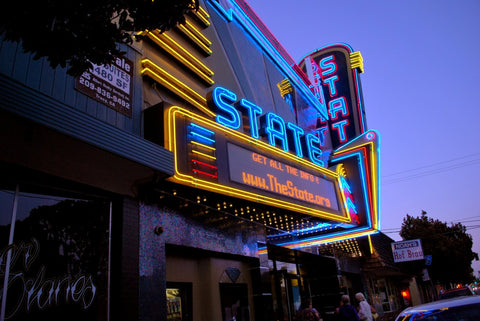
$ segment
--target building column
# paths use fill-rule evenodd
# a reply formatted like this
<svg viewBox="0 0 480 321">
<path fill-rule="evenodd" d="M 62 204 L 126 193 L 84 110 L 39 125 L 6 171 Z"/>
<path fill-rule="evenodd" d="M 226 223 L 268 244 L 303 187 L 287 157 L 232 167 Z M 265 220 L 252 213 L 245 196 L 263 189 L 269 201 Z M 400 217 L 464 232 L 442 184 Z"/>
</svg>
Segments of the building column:
<svg viewBox="0 0 480 321">
<path fill-rule="evenodd" d="M 146 321 L 166 321 L 167 317 L 166 312 L 166 276 L 165 241 L 163 234 L 163 228 L 161 224 L 161 214 L 156 206 L 140 203 L 139 214 L 139 223 L 140 227 L 139 244 L 140 251 L 139 264 L 139 320 Z"/>
</svg>

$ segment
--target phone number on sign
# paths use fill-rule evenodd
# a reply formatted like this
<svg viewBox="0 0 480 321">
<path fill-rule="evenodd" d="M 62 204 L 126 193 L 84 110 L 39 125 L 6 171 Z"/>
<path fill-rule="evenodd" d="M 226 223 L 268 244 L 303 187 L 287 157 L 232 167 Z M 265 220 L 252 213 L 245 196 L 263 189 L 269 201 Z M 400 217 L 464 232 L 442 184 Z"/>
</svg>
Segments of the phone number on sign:
<svg viewBox="0 0 480 321">
<path fill-rule="evenodd" d="M 127 109 L 131 108 L 130 107 L 130 103 L 121 97 L 115 94 L 115 90 L 109 86 L 99 81 L 94 78 L 91 80 L 87 79 L 82 75 L 79 79 L 79 83 L 85 87 L 96 93 L 96 97 L 111 105 L 117 105 Z"/>
</svg>

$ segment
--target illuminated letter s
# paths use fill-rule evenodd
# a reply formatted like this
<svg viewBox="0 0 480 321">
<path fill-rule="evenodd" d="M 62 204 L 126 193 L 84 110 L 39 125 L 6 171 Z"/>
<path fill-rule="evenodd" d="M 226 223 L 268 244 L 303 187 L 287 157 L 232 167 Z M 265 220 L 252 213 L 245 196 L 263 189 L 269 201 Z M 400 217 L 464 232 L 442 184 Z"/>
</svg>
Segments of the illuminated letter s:
<svg viewBox="0 0 480 321">
<path fill-rule="evenodd" d="M 334 61 L 334 57 L 335 56 L 331 55 L 320 60 L 320 67 L 322 71 L 321 73 L 322 77 L 323 77 L 327 76 L 336 72 L 337 67 Z"/>
<path fill-rule="evenodd" d="M 234 129 L 238 129 L 240 126 L 240 121 L 241 117 L 236 109 L 233 105 L 237 100 L 237 96 L 232 92 L 222 87 L 216 87 L 209 96 L 208 103 L 217 115 L 216 118 L 216 122 L 227 127 Z"/>
</svg>

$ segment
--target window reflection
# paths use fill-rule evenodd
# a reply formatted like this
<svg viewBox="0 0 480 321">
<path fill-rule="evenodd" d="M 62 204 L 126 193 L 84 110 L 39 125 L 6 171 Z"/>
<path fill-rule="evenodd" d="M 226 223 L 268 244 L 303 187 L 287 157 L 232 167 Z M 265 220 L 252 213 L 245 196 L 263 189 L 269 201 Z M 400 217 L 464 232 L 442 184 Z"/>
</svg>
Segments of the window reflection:
<svg viewBox="0 0 480 321">
<path fill-rule="evenodd" d="M 3 248 L 8 245 L 10 226 L 12 215 L 14 200 L 15 191 L 13 188 L 12 190 L 2 189 L 0 192 L 0 248 Z"/>
<path fill-rule="evenodd" d="M 36 320 L 40 317 L 52 320 L 106 320 L 107 300 L 110 207 L 107 201 L 100 199 L 86 199 L 36 193 L 17 193 L 17 207 L 7 205 L 14 203 L 15 191 L 3 191 L 0 195 L 0 237 L 2 248 L 0 253 L 1 265 L 0 273 L 2 293 L 6 287 L 6 302 L 2 312 L 6 320 Z M 14 224 L 13 242 L 9 245 L 10 223 L 12 217 L 16 218 Z"/>
</svg>

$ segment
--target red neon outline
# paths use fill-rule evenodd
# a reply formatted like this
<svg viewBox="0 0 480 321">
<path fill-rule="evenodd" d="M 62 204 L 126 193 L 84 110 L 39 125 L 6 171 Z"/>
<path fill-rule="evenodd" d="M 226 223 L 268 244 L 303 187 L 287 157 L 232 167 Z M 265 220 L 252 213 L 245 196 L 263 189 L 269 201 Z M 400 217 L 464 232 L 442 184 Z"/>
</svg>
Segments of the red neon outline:
<svg viewBox="0 0 480 321">
<path fill-rule="evenodd" d="M 365 133 L 367 129 L 363 126 L 365 121 L 361 109 L 362 98 L 362 94 L 359 89 L 358 84 L 358 73 L 356 69 L 351 69 L 352 80 L 355 88 L 354 98 L 357 111 L 353 118 L 358 117 L 359 124 L 361 133 Z M 311 52 L 300 59 L 301 62 L 309 56 L 311 56 L 320 51 L 328 51 L 328 50 L 341 48 L 345 50 L 348 54 L 351 54 L 353 49 L 346 45 L 341 43 L 336 43 L 334 44 L 328 45 Z M 298 68 L 298 64 L 296 70 L 303 80 L 308 79 L 305 73 L 302 69 Z M 311 82 L 308 81 L 304 81 L 308 84 L 307 85 Z M 347 56 L 347 61 L 349 59 Z M 352 108 L 355 106 L 351 106 Z"/>
<path fill-rule="evenodd" d="M 202 171 L 196 169 L 192 169 L 192 172 L 195 174 L 199 174 L 211 177 L 216 179 L 218 178 L 217 174 L 212 174 Z"/>
<path fill-rule="evenodd" d="M 212 168 L 213 169 L 217 170 L 218 168 L 219 167 L 206 163 L 205 163 L 201 161 L 195 159 L 191 159 L 192 163 L 197 163 L 203 166 Z"/>
<path fill-rule="evenodd" d="M 350 125 L 349 119 L 347 118 L 346 118 L 333 123 L 333 122 L 329 125 L 331 125 L 331 131 L 336 133 L 338 135 L 338 139 L 340 143 L 344 143 L 349 141 L 349 139 L 346 134 L 344 139 L 341 138 L 340 129 L 339 127 L 333 127 L 333 125 L 340 123 L 343 121 L 346 121 L 346 124 L 340 128 L 342 128 L 342 130 Z M 347 134 L 345 129 L 343 133 Z"/>
<path fill-rule="evenodd" d="M 335 58 L 334 54 L 330 54 L 330 55 L 323 58 L 319 61 L 318 65 L 320 72 L 320 74 L 323 82 L 324 78 L 331 75 L 336 75 L 338 70 L 338 66 L 335 60 Z M 324 72 L 326 72 L 331 68 L 329 67 L 324 69 L 321 67 L 323 59 L 332 57 L 332 60 L 329 60 L 329 63 L 332 63 L 335 67 L 335 69 L 331 72 L 324 75 Z"/>
<path fill-rule="evenodd" d="M 366 180 L 367 186 L 367 194 L 370 206 L 370 219 L 373 225 L 374 219 L 374 209 L 371 180 L 370 170 L 371 170 L 368 164 L 370 164 L 370 157 L 369 157 L 367 152 L 367 148 L 371 148 L 364 145 L 362 146 L 357 147 L 359 148 L 354 149 L 341 153 L 336 154 L 335 157 L 348 155 L 353 153 L 357 151 L 361 152 L 363 155 L 363 160 L 365 171 Z"/>
<path fill-rule="evenodd" d="M 350 114 L 350 110 L 348 101 L 347 97 L 343 96 L 339 96 L 337 97 L 329 96 L 334 99 L 331 99 L 328 104 L 328 110 L 329 116 L 330 116 L 332 121 L 336 120 L 339 118 L 349 118 Z M 330 103 L 334 100 L 340 100 L 338 99 L 343 98 L 345 102 L 346 109 L 346 113 L 345 115 L 342 111 L 341 115 L 343 116 L 339 116 L 337 112 L 338 110 L 337 108 L 335 112 L 335 117 L 331 117 L 330 112 Z"/>
</svg>

